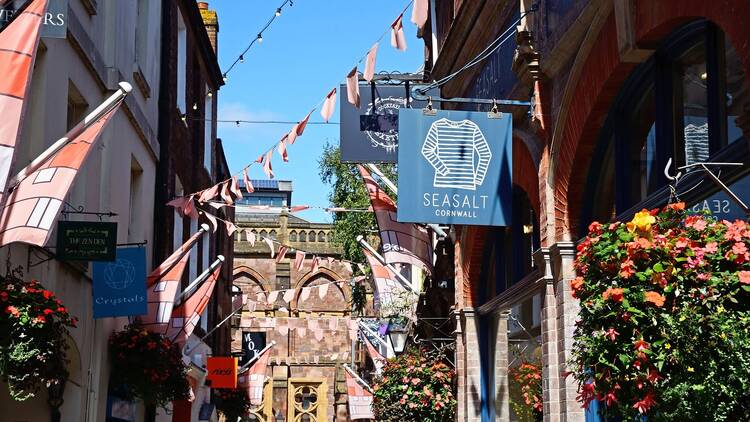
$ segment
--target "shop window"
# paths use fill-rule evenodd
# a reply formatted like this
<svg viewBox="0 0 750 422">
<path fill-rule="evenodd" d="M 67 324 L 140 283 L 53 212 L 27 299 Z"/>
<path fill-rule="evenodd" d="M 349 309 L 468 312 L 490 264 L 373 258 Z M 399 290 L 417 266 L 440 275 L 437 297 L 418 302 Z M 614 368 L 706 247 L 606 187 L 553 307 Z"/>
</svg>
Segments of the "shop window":
<svg viewBox="0 0 750 422">
<path fill-rule="evenodd" d="M 719 28 L 707 21 L 701 20 L 685 25 L 666 38 L 650 59 L 636 67 L 620 89 L 603 125 L 590 167 L 584 198 L 596 198 L 596 201 L 587 201 L 581 216 L 580 231 L 582 235 L 591 221 L 606 221 L 638 205 L 657 192 L 663 192 L 668 183 L 664 170 L 668 162 L 672 160 L 671 172 L 677 167 L 708 161 L 721 150 L 742 137 L 737 121 L 749 99 L 744 73 L 736 52 Z"/>
</svg>

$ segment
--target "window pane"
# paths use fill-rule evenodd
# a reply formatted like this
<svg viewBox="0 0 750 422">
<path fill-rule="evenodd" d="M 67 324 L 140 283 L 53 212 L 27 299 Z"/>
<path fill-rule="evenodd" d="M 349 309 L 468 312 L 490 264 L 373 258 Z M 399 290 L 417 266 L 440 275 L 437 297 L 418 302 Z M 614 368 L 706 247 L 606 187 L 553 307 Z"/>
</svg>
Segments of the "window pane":
<svg viewBox="0 0 750 422">
<path fill-rule="evenodd" d="M 708 131 L 708 114 L 706 58 L 705 41 L 701 41 L 689 49 L 685 53 L 678 61 L 678 68 L 680 72 L 682 93 L 683 129 L 684 141 L 685 165 L 708 161 L 709 154 Z"/>
<path fill-rule="evenodd" d="M 742 115 L 742 110 L 750 107 L 750 100 L 742 65 L 735 50 L 728 39 L 725 39 L 726 79 L 727 123 L 727 139 L 729 144 L 738 140 L 742 137 L 742 130 L 738 127 L 737 122 L 738 117 Z"/>
</svg>

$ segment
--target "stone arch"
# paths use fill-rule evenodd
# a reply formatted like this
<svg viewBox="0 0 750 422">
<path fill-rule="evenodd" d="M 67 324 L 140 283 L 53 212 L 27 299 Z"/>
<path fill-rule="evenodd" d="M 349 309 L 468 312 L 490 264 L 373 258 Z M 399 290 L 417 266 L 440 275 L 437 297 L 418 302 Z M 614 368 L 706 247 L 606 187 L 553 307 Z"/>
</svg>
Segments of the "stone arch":
<svg viewBox="0 0 750 422">
<path fill-rule="evenodd" d="M 527 145 L 522 139 L 513 136 L 513 161 L 512 175 L 513 183 L 519 186 L 527 195 L 537 216 L 539 215 L 540 210 L 538 166 L 538 162 L 535 162 L 532 154 L 527 147 Z"/>
<path fill-rule="evenodd" d="M 316 242 L 316 234 L 314 230 L 309 232 L 308 231 L 307 238 L 308 242 Z"/>
<path fill-rule="evenodd" d="M 297 242 L 298 240 L 298 236 L 296 231 L 294 230 L 292 230 L 289 235 L 289 238 L 290 242 Z"/>
<path fill-rule="evenodd" d="M 566 88 L 548 159 L 549 169 L 545 169 L 548 184 L 552 186 L 554 197 L 548 211 L 554 217 L 554 240 L 571 240 L 577 231 L 581 203 L 588 165 L 607 111 L 624 81 L 637 63 L 627 61 L 622 57 L 617 35 L 632 32 L 634 48 L 643 49 L 655 48 L 661 39 L 682 25 L 692 20 L 703 18 L 711 21 L 723 31 L 738 53 L 748 84 L 750 84 L 750 32 L 745 29 L 744 17 L 750 15 L 750 4 L 745 0 L 726 0 L 719 5 L 701 0 L 667 0 L 656 2 L 649 0 L 633 0 L 629 2 L 633 28 L 616 27 L 620 20 L 616 19 L 614 11 L 610 12 L 608 17 L 592 27 L 575 61 Z"/>
<path fill-rule="evenodd" d="M 249 295 L 250 300 L 255 300 L 257 293 L 262 293 L 264 297 L 268 294 L 267 285 L 267 280 L 256 270 L 244 265 L 240 265 L 233 268 L 233 285 L 237 286 L 243 293 Z"/>
<path fill-rule="evenodd" d="M 317 234 L 317 241 L 322 243 L 326 241 L 325 233 L 323 231 L 319 231 Z"/>
<path fill-rule="evenodd" d="M 304 287 L 309 287 L 326 282 L 338 281 L 344 278 L 333 270 L 326 267 L 320 267 L 315 273 L 309 271 L 300 278 L 295 287 L 294 297 L 290 306 L 292 310 L 299 310 L 299 304 L 300 296 Z M 343 303 L 348 304 L 351 294 L 350 288 L 348 283 L 330 283 L 328 290 L 328 296 L 335 292 L 341 295 L 341 299 Z M 341 311 L 349 311 L 348 307 L 344 307 Z M 314 290 L 313 295 L 318 294 Z"/>
</svg>

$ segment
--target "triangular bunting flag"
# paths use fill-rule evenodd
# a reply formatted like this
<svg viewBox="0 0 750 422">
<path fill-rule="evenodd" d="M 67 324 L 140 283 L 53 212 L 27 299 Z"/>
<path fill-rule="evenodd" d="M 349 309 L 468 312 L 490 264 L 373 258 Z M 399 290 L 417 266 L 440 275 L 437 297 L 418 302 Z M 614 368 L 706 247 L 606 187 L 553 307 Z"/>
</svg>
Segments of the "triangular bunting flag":
<svg viewBox="0 0 750 422">
<path fill-rule="evenodd" d="M 243 168 L 243 179 L 246 191 L 249 193 L 253 193 L 254 191 L 254 187 L 249 178 L 248 171 L 246 167 L 244 170 Z"/>
<path fill-rule="evenodd" d="M 327 95 L 325 100 L 321 108 L 321 115 L 324 121 L 328 123 L 335 110 L 336 98 L 336 88 L 333 88 Z"/>
<path fill-rule="evenodd" d="M 363 77 L 367 82 L 371 82 L 374 76 L 375 71 L 377 51 L 380 43 L 375 43 L 368 52 L 366 58 L 366 62 Z"/>
<path fill-rule="evenodd" d="M 417 25 L 418 28 L 423 28 L 428 18 L 428 0 L 414 0 L 411 21 L 412 22 Z"/>
<path fill-rule="evenodd" d="M 357 66 L 355 66 L 350 72 L 347 76 L 346 80 L 347 90 L 347 98 L 348 102 L 358 108 L 360 107 L 360 98 L 358 76 Z"/>
<path fill-rule="evenodd" d="M 288 249 L 286 246 L 280 245 L 277 254 L 276 259 L 276 263 L 280 263 L 285 257 Z"/>
<path fill-rule="evenodd" d="M 403 13 L 392 23 L 391 28 L 391 45 L 395 48 L 400 51 L 405 51 L 407 48 L 405 36 L 403 28 L 403 21 L 402 23 Z"/>
</svg>

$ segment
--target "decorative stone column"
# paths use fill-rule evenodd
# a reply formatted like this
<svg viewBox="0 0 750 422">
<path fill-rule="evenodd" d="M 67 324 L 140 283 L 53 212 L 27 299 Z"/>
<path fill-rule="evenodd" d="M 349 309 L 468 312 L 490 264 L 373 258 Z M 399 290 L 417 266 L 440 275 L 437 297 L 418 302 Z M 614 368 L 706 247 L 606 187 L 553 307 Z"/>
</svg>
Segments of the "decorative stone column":
<svg viewBox="0 0 750 422">
<path fill-rule="evenodd" d="M 456 336 L 456 367 L 458 379 L 458 394 L 457 399 L 458 403 L 457 416 L 456 420 L 462 422 L 481 422 L 481 382 L 477 319 L 476 311 L 472 308 L 463 308 L 458 316 Z"/>
<path fill-rule="evenodd" d="M 578 301 L 573 298 L 569 283 L 575 276 L 573 265 L 575 257 L 575 242 L 558 242 L 550 248 L 553 263 L 554 291 L 556 299 L 557 323 L 557 352 L 558 376 L 563 371 L 567 370 L 566 365 L 570 359 L 573 346 L 573 334 L 580 309 Z M 570 422 L 585 421 L 585 413 L 576 399 L 577 393 L 577 386 L 574 380 L 570 378 L 564 378 L 560 376 L 559 387 L 560 420 Z"/>
<path fill-rule="evenodd" d="M 504 312 L 494 316 L 492 320 L 495 336 L 493 343 L 494 345 L 494 365 L 495 409 L 495 420 L 499 422 L 510 422 L 510 404 L 508 375 L 509 355 L 508 328 L 508 312 Z"/>
<path fill-rule="evenodd" d="M 535 254 L 535 260 L 538 266 L 542 271 L 545 284 L 541 315 L 542 352 L 543 406 L 544 420 L 550 422 L 559 422 L 561 410 L 559 397 L 560 385 L 560 368 L 558 362 L 557 344 L 558 340 L 557 333 L 557 301 L 555 295 L 555 287 L 552 269 L 552 256 L 549 248 L 541 248 Z"/>
</svg>

